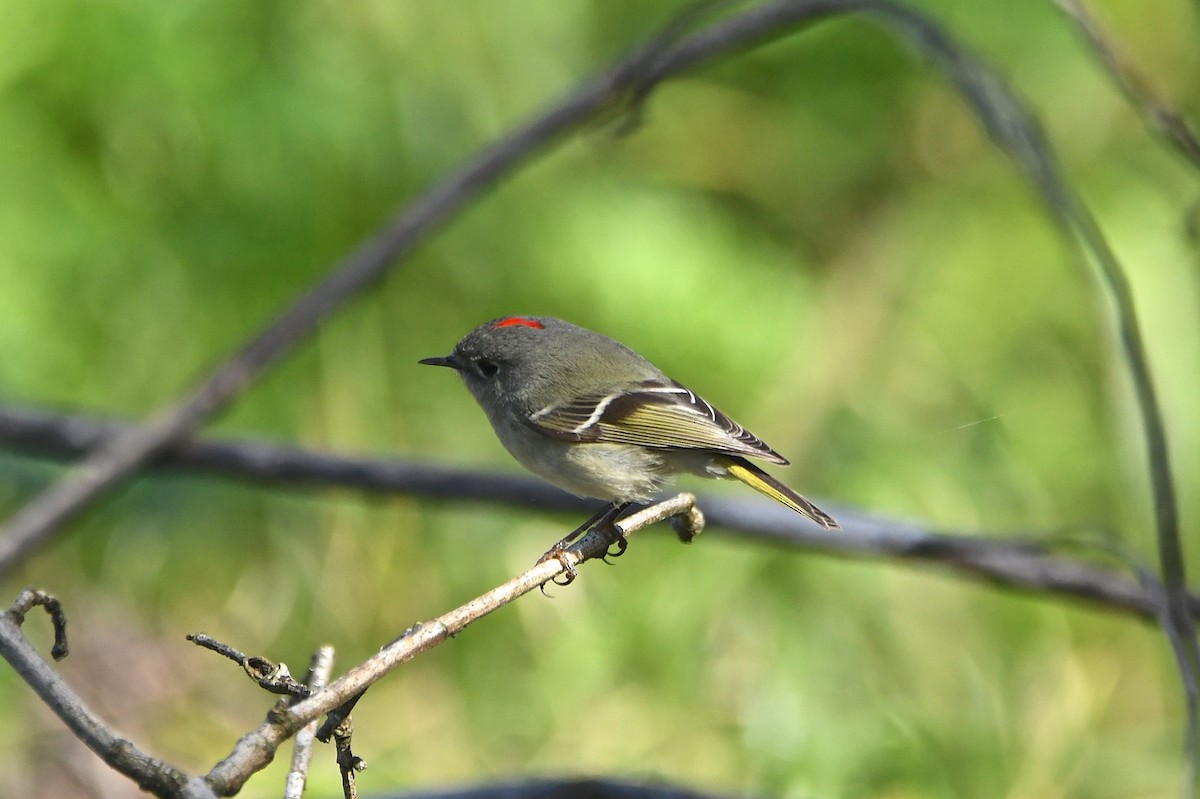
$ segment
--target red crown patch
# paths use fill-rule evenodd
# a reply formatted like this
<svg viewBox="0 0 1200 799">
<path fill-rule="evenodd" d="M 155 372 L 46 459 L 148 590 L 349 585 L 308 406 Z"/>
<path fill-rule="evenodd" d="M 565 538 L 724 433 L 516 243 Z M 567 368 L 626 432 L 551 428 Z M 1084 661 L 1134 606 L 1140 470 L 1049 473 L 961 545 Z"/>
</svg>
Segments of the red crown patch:
<svg viewBox="0 0 1200 799">
<path fill-rule="evenodd" d="M 545 325 L 535 319 L 525 317 L 513 316 L 501 319 L 494 323 L 494 327 L 524 326 L 535 329 L 544 329 Z"/>
</svg>

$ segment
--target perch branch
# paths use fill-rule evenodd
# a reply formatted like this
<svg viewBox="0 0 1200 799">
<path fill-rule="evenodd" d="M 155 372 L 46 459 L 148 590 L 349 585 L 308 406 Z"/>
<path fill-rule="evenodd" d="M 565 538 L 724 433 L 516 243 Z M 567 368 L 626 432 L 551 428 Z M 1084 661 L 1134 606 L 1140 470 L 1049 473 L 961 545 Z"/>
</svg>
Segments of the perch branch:
<svg viewBox="0 0 1200 799">
<path fill-rule="evenodd" d="M 204 779 L 217 794 L 225 796 L 235 794 L 250 776 L 269 764 L 279 746 L 306 724 L 338 708 L 403 663 L 457 635 L 473 622 L 543 585 L 588 559 L 603 557 L 609 545 L 608 539 L 600 532 L 592 530 L 565 551 L 563 560 L 553 558 L 540 563 L 518 576 L 442 616 L 416 625 L 395 641 L 327 686 L 324 690 L 285 708 L 275 708 L 258 729 L 243 736 L 229 756 L 215 766 Z M 689 494 L 682 494 L 629 515 L 618 523 L 622 536 L 626 536 L 668 517 L 695 513 L 695 498 Z"/>
</svg>

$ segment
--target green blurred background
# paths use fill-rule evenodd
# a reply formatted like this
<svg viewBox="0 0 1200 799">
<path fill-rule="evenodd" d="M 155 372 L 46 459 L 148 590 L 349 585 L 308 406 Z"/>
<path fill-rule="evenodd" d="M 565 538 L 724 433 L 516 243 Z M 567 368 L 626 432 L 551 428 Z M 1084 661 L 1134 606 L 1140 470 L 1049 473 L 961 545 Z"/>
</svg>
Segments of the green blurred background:
<svg viewBox="0 0 1200 799">
<path fill-rule="evenodd" d="M 822 25 L 662 87 L 632 136 L 593 126 L 496 188 L 426 244 L 381 287 L 333 319 L 211 428 L 217 434 L 275 439 L 325 449 L 516 471 L 458 381 L 415 360 L 444 352 L 470 327 L 502 313 L 554 314 L 625 340 L 765 438 L 795 464 L 780 476 L 816 498 L 962 531 L 1116 530 L 1134 557 L 1155 560 L 1140 437 L 1105 300 L 1031 193 L 940 77 L 873 23 L 847 19 Z M 679 5 L 563 0 L 207 2 L 0 0 L 0 401 L 137 418 L 172 400 L 431 182 L 657 31 Z M 993 590 L 922 569 L 774 551 L 710 532 L 686 550 L 664 531 L 639 537 L 617 567 L 589 566 L 574 586 L 521 600 L 377 685 L 354 715 L 364 794 L 538 775 L 592 774 L 665 781 L 742 796 L 1147 797 L 1175 794 L 1181 782 L 1181 692 L 1165 640 L 1147 625 L 1073 605 Z M 526 567 L 577 518 L 313 490 L 292 492 L 173 474 L 139 479 L 85 517 L 6 582 L 3 605 L 26 583 L 58 593 L 70 616 L 73 653 L 60 670 L 119 731 L 187 770 L 204 771 L 262 718 L 271 701 L 225 663 L 182 640 L 198 630 L 302 669 L 317 644 L 336 645 L 340 667 L 366 657 L 412 622 L 438 614 Z M 1076 184 L 1130 271 L 1166 413 L 1188 538 L 1200 512 L 1200 284 L 1188 217 L 1197 197 L 1195 173 L 1143 129 L 1061 15 L 1044 0 L 985 5 L 929 0 L 918 5 L 999 67 L 1040 116 Z M 0 796 L 139 796 L 80 747 L 7 667 L 0 667 Z M 1096 10 L 1161 91 L 1195 113 L 1200 79 L 1196 5 L 1105 0 Z M 0 454 L 0 512 L 10 513 L 60 471 L 46 462 Z M 311 796 L 338 795 L 331 751 L 318 751 Z M 243 796 L 279 796 L 284 762 L 252 780 Z M 48 649 L 41 617 L 26 627 Z"/>
</svg>

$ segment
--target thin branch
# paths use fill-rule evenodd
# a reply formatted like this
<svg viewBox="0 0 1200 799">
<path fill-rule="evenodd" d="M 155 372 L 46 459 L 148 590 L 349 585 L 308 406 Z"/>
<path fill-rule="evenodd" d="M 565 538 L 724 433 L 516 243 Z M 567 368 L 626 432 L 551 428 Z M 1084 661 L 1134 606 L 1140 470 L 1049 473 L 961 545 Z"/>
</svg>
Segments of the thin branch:
<svg viewBox="0 0 1200 799">
<path fill-rule="evenodd" d="M 365 695 L 366 690 L 353 695 L 336 708 L 328 712 L 324 721 L 318 728 L 315 734 L 315 738 L 323 743 L 327 743 L 334 738 L 337 730 L 350 715 L 357 704 Z M 403 638 L 412 633 L 418 624 L 402 633 L 398 638 Z"/>
<path fill-rule="evenodd" d="M 823 531 L 770 502 L 706 494 L 699 500 L 712 526 L 732 536 L 834 555 L 901 560 L 944 567 L 957 575 L 978 578 L 1008 588 L 1084 600 L 1094 605 L 1151 620 L 1159 618 L 1154 599 L 1135 582 L 1110 569 L 1055 554 L 1042 536 L 1018 538 L 997 534 L 933 530 L 925 526 L 836 508 L 843 532 Z M 350 457 L 256 442 L 208 439 L 189 441 L 164 453 L 155 464 L 161 468 L 186 469 L 233 479 L 248 479 L 291 490 L 315 485 L 449 501 L 480 501 L 506 504 L 516 508 L 574 512 L 594 509 L 592 503 L 567 494 L 534 477 L 445 467 L 425 462 Z M 0 443 L 53 457 L 68 457 L 123 424 L 80 416 L 0 408 Z M 1189 595 L 1191 614 L 1200 616 L 1200 596 Z"/>
<path fill-rule="evenodd" d="M 335 757 L 342 783 L 344 799 L 355 799 L 357 795 L 356 774 L 367 769 L 367 763 L 352 751 L 353 722 L 351 716 L 353 709 L 366 694 L 365 688 L 327 714 L 325 720 L 315 732 L 316 740 L 326 743 L 333 741 L 335 749 Z M 410 629 L 401 634 L 400 638 L 407 636 L 414 628 Z"/>
<path fill-rule="evenodd" d="M 1153 498 L 1159 562 L 1168 601 L 1168 622 L 1163 628 L 1177 657 L 1187 710 L 1185 749 L 1188 758 L 1190 793 L 1200 798 L 1200 653 L 1194 621 L 1188 607 L 1189 595 L 1177 501 L 1165 425 L 1128 278 L 1089 209 L 1063 178 L 1061 169 L 1039 126 L 1017 100 L 991 72 L 958 49 L 948 38 L 939 42 L 910 11 L 895 15 L 897 28 L 911 28 L 914 41 L 919 35 L 924 51 L 935 58 L 973 106 L 995 142 L 1026 172 L 1054 217 L 1074 243 L 1084 260 L 1090 262 L 1099 281 L 1112 300 L 1124 359 L 1134 388 L 1134 396 L 1140 415 Z"/>
<path fill-rule="evenodd" d="M 353 753 L 351 746 L 353 731 L 353 724 L 352 717 L 348 714 L 342 718 L 340 723 L 335 726 L 332 732 L 336 753 L 336 760 L 341 778 L 344 799 L 358 799 L 357 785 L 356 780 L 358 774 L 367 768 L 366 761 Z"/>
<path fill-rule="evenodd" d="M 603 557 L 610 543 L 603 533 L 591 531 L 568 548 L 561 559 L 551 557 L 518 576 L 438 618 L 414 626 L 404 635 L 309 698 L 284 708 L 273 709 L 264 724 L 241 739 L 229 756 L 215 766 L 204 779 L 218 795 L 227 796 L 238 792 L 249 777 L 269 764 L 279 746 L 303 726 L 338 708 L 403 663 L 460 633 L 473 622 L 547 583 L 588 559 Z M 617 524 L 624 537 L 672 516 L 692 513 L 696 502 L 691 494 L 682 494 L 629 515 Z"/>
<path fill-rule="evenodd" d="M 317 726 L 317 719 L 306 724 L 296 735 L 293 750 L 293 756 L 290 769 L 286 779 L 284 799 L 302 799 L 305 788 Z M 334 662 L 334 649 L 330 646 L 322 646 L 314 653 L 305 682 L 308 689 L 314 693 L 323 689 L 328 682 Z"/>
<path fill-rule="evenodd" d="M 202 647 L 218 653 L 241 666 L 246 675 L 263 689 L 275 694 L 297 698 L 306 698 L 312 694 L 308 686 L 295 680 L 291 675 L 287 665 L 281 662 L 277 664 L 263 657 L 246 655 L 238 650 L 203 633 L 186 635 L 186 639 Z"/>
<path fill-rule="evenodd" d="M 132 743 L 120 737 L 102 720 L 98 717 L 39 654 L 20 628 L 26 610 L 21 607 L 31 593 L 43 598 L 50 595 L 26 590 L 9 611 L 0 614 L 0 654 L 64 723 L 74 735 L 114 770 L 134 781 L 141 789 L 159 797 L 182 797 L 186 799 L 215 799 L 214 793 L 203 781 L 143 752 Z"/>
<path fill-rule="evenodd" d="M 426 462 L 344 456 L 282 446 L 264 441 L 201 440 L 189 440 L 162 453 L 153 463 L 157 466 L 256 481 L 286 489 L 311 485 L 351 488 L 374 493 L 398 493 L 437 499 L 474 499 L 516 503 L 531 500 L 540 508 L 572 511 L 593 508 L 595 503 L 569 496 L 542 481 L 523 476 L 500 475 L 442 467 Z M 60 414 L 0 406 L 0 443 L 8 448 L 58 459 L 75 457 L 106 436 L 123 433 L 133 425 L 81 415 Z"/>
</svg>

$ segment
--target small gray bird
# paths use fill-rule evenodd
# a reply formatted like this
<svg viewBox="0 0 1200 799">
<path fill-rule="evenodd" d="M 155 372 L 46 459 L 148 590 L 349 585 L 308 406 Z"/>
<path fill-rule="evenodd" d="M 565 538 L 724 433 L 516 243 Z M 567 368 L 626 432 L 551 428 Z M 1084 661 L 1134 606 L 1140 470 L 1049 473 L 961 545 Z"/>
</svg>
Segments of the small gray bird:
<svg viewBox="0 0 1200 799">
<path fill-rule="evenodd" d="M 734 477 L 827 529 L 840 528 L 836 520 L 746 459 L 750 457 L 785 466 L 789 461 L 692 391 L 674 381 L 639 354 L 611 338 L 555 318 L 511 316 L 490 321 L 467 334 L 448 356 L 422 359 L 419 363 L 454 368 L 487 416 L 502 445 L 528 470 L 574 495 L 605 500 L 608 504 L 592 519 L 557 544 L 547 555 L 558 552 L 589 527 L 614 521 L 632 502 L 649 502 L 669 479 L 684 472 L 710 478 Z"/>
</svg>

